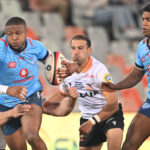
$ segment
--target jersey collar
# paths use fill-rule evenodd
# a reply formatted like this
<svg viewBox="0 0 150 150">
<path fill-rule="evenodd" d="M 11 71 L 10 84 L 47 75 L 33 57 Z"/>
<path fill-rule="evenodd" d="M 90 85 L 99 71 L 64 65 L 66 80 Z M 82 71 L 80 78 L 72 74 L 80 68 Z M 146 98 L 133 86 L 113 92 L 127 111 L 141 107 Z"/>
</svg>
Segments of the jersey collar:
<svg viewBox="0 0 150 150">
<path fill-rule="evenodd" d="M 90 56 L 90 58 L 87 65 L 85 66 L 82 72 L 83 73 L 87 72 L 90 68 L 92 65 L 92 58 Z"/>
</svg>

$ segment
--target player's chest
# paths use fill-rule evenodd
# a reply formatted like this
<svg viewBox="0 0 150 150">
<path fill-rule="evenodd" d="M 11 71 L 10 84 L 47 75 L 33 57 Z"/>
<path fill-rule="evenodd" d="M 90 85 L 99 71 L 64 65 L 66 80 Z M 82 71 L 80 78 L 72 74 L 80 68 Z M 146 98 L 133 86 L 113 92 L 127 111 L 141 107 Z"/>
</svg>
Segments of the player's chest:
<svg viewBox="0 0 150 150">
<path fill-rule="evenodd" d="M 69 80 L 68 85 L 68 86 L 72 86 L 77 87 L 75 88 L 79 91 L 77 92 L 90 91 L 96 90 L 98 86 L 94 79 L 94 75 L 92 74 L 83 74 L 85 75 L 80 75 L 76 76 L 72 79 Z"/>
<path fill-rule="evenodd" d="M 16 54 L 12 52 L 9 52 L 5 54 L 3 58 L 4 58 L 2 62 L 1 63 L 1 67 L 0 67 L 3 71 L 7 70 L 7 72 L 20 71 L 20 69 L 27 68 L 27 69 L 31 68 L 36 65 L 37 65 L 37 59 L 35 54 L 31 53 L 26 53 Z"/>
</svg>

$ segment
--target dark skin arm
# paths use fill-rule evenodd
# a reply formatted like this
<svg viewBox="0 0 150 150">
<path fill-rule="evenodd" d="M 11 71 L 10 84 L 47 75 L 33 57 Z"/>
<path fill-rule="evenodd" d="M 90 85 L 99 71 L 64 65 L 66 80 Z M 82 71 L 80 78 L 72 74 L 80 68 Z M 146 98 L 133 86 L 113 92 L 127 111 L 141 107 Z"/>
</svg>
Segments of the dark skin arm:
<svg viewBox="0 0 150 150">
<path fill-rule="evenodd" d="M 65 68 L 59 68 L 57 71 L 57 75 L 61 78 L 66 78 L 66 77 L 71 75 L 75 72 L 77 68 L 77 64 L 75 63 L 71 63 L 67 61 L 63 60 L 65 61 L 62 61 L 62 64 L 65 65 Z"/>
<path fill-rule="evenodd" d="M 0 126 L 4 125 L 9 119 L 13 118 L 17 118 L 18 117 L 26 114 L 26 112 L 30 111 L 31 107 L 31 105 L 24 105 L 20 104 L 16 106 L 12 109 L 4 112 L 0 112 Z"/>
<path fill-rule="evenodd" d="M 115 84 L 107 82 L 103 82 L 101 85 L 100 90 L 101 92 L 106 91 L 112 92 L 112 91 L 116 90 L 120 90 L 130 88 L 134 86 L 139 82 L 141 81 L 145 73 L 145 71 L 143 70 L 138 69 L 140 68 L 134 67 L 132 71 L 126 78 L 119 82 Z"/>
</svg>

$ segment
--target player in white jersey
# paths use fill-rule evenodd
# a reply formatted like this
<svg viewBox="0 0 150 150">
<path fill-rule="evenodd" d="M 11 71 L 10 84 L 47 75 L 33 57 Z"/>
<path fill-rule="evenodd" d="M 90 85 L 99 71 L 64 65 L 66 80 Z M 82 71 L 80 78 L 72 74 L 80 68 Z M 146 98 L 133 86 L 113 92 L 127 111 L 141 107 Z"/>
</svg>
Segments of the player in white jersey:
<svg viewBox="0 0 150 150">
<path fill-rule="evenodd" d="M 81 35 L 77 35 L 70 41 L 71 48 L 72 60 L 77 63 L 77 68 L 75 73 L 65 79 L 63 83 L 60 86 L 60 91 L 54 96 L 44 103 L 43 108 L 44 113 L 56 116 L 63 116 L 69 114 L 72 110 L 76 102 L 77 101 L 81 112 L 80 127 L 80 150 L 99 150 L 102 146 L 103 142 L 108 141 L 108 150 L 120 150 L 122 141 L 124 124 L 123 119 L 124 121 L 121 105 L 118 101 L 116 92 L 110 93 L 100 93 L 100 85 L 102 81 L 112 82 L 111 76 L 110 76 L 108 71 L 104 64 L 100 63 L 100 62 L 90 55 L 92 50 L 91 48 L 91 44 L 90 40 L 86 37 Z M 74 95 L 75 99 L 68 100 L 64 97 L 70 93 L 67 88 L 73 88 Z M 76 101 L 76 93 L 78 91 L 78 96 Z"/>
</svg>

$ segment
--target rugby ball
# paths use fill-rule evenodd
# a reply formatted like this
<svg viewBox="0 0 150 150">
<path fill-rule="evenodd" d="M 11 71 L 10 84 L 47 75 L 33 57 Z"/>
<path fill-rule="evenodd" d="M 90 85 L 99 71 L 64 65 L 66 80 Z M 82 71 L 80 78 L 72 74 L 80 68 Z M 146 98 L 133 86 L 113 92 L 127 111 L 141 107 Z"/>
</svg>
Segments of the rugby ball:
<svg viewBox="0 0 150 150">
<path fill-rule="evenodd" d="M 64 60 L 66 60 L 65 56 L 60 52 L 58 51 L 54 51 L 56 52 L 52 52 L 46 59 L 45 64 L 45 72 L 46 78 L 49 83 L 53 85 L 59 85 L 62 81 L 62 79 L 57 76 L 56 72 L 58 69 L 59 68 L 64 68 L 65 66 L 60 63 Z"/>
</svg>

